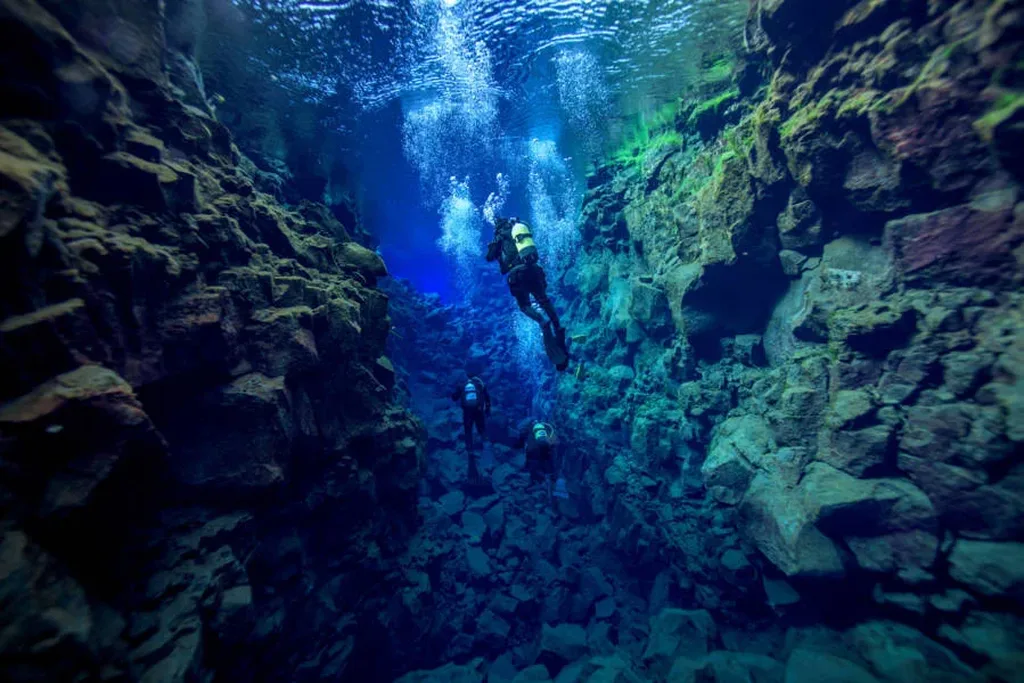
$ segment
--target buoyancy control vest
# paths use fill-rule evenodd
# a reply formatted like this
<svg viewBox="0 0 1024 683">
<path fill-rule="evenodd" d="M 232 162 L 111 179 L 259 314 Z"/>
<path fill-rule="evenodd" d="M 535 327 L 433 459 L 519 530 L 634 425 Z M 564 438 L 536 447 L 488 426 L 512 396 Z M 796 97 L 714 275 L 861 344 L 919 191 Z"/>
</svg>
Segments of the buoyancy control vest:
<svg viewBox="0 0 1024 683">
<path fill-rule="evenodd" d="M 528 225 L 517 220 L 511 228 L 511 236 L 519 257 L 523 262 L 528 264 L 537 262 L 539 259 L 539 254 L 530 229 Z"/>
<path fill-rule="evenodd" d="M 463 408 L 472 409 L 477 407 L 479 403 L 479 396 L 477 388 L 474 382 L 468 381 L 464 387 L 463 396 Z"/>
</svg>

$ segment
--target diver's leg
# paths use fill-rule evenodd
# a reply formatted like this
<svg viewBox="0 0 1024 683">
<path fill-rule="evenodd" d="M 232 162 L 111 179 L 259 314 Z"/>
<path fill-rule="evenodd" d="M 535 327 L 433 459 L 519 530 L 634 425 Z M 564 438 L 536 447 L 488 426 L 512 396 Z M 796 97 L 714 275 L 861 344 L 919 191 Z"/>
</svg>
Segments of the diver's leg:
<svg viewBox="0 0 1024 683">
<path fill-rule="evenodd" d="M 559 317 L 551 301 L 546 292 L 547 285 L 545 272 L 539 267 L 537 267 L 534 274 L 532 292 L 533 296 L 547 315 L 553 327 L 556 331 L 561 329 Z"/>
<path fill-rule="evenodd" d="M 473 437 L 472 433 L 473 425 L 473 418 L 470 411 L 463 409 L 463 416 L 464 436 L 467 453 L 471 455 L 473 447 Z"/>
<path fill-rule="evenodd" d="M 531 304 L 530 291 L 529 287 L 525 286 L 522 280 L 517 280 L 516 285 L 510 284 L 510 289 L 515 299 L 520 310 L 527 316 L 535 321 L 542 326 L 547 323 L 543 315 L 534 309 Z"/>
<path fill-rule="evenodd" d="M 480 437 L 482 444 L 486 439 L 486 424 L 484 411 L 482 409 L 478 409 L 475 413 L 474 419 L 475 425 Z"/>
</svg>

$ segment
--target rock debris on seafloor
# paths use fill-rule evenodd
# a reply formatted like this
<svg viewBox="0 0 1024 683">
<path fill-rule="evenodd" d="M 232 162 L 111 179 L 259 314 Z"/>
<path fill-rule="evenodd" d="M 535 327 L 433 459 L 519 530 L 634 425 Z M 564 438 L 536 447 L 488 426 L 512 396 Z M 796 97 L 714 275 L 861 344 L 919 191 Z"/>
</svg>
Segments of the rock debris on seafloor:
<svg viewBox="0 0 1024 683">
<path fill-rule="evenodd" d="M 374 98 L 334 74 L 332 98 L 291 98 L 308 79 L 237 54 L 282 55 L 275 38 L 303 28 L 312 51 L 331 4 L 271 7 L 265 24 L 242 20 L 262 3 L 188 0 L 0 0 L 0 603 L 0 679 L 15 681 L 242 681 L 875 683 L 1018 681 L 1024 660 L 1024 255 L 1024 8 L 1010 0 L 759 0 L 718 4 L 746 23 L 730 47 L 698 59 L 701 84 L 641 125 L 580 178 L 581 209 L 548 280 L 570 340 L 571 372 L 554 373 L 520 326 L 505 283 L 479 263 L 461 301 L 426 293 L 390 273 L 361 217 L 359 160 L 338 161 L 329 148 L 343 138 L 331 107 Z M 415 111 L 444 119 L 457 105 L 495 111 L 485 40 L 461 46 L 454 32 L 477 5 L 451 1 L 409 19 L 442 30 L 450 79 L 475 86 L 472 98 Z M 554 424 L 568 498 L 552 497 L 516 443 L 527 416 Z M 449 397 L 470 372 L 485 380 L 493 405 L 475 447 L 481 480 L 470 484 L 461 410 Z M 566 51 L 557 63 L 563 106 L 586 58 Z M 527 186 L 534 193 L 560 168 L 534 146 Z M 484 225 L 469 198 L 453 240 Z M 610 117 L 577 110 L 566 125 L 591 126 Z M 408 121 L 397 146 L 412 144 L 419 130 Z"/>
</svg>

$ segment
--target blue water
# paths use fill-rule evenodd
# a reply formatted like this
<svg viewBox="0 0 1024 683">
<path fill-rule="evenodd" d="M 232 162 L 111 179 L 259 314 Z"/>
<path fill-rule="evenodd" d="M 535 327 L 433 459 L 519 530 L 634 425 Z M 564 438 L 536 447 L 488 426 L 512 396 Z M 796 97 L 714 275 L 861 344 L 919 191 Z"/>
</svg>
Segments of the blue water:
<svg viewBox="0 0 1024 683">
<path fill-rule="evenodd" d="M 365 224 L 378 238 L 392 273 L 410 280 L 420 289 L 453 301 L 474 278 L 467 264 L 490 229 L 483 208 L 491 194 L 503 194 L 500 210 L 533 220 L 564 263 L 576 247 L 573 228 L 582 202 L 584 178 L 594 159 L 612 146 L 639 117 L 649 116 L 694 86 L 701 60 L 739 39 L 747 0 L 637 0 L 626 2 L 576 0 L 517 2 L 510 0 L 377 0 L 361 2 L 235 0 L 234 5 L 245 13 L 251 60 L 270 73 L 274 86 L 287 92 L 290 107 L 299 102 L 328 106 L 336 143 L 318 153 L 339 157 L 358 182 L 359 202 Z M 501 193 L 498 173 L 508 187 Z"/>
</svg>

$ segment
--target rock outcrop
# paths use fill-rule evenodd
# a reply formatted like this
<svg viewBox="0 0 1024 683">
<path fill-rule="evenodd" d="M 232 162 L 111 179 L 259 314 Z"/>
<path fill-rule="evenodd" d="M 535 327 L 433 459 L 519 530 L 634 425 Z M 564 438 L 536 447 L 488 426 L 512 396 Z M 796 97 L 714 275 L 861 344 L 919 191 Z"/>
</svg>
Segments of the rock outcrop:
<svg viewBox="0 0 1024 683">
<path fill-rule="evenodd" d="M 519 315 L 492 270 L 480 276 L 478 301 L 452 306 L 384 278 L 388 272 L 346 212 L 299 200 L 325 189 L 301 167 L 296 178 L 250 135 L 251 162 L 210 106 L 196 63 L 200 2 L 0 0 L 3 69 L 0 104 L 0 675 L 13 680 L 192 680 L 611 681 L 1009 681 L 1017 679 L 1024 643 L 1021 273 L 1024 219 L 1020 190 L 1022 12 L 1011 2 L 752 0 L 742 63 L 699 102 L 681 105 L 668 133 L 593 173 L 583 211 L 583 250 L 556 288 L 578 365 L 556 378 L 507 322 Z M 551 418 L 565 447 L 568 500 L 551 500 L 514 443 L 517 422 L 530 414 Z M 484 378 L 495 401 L 480 455 L 484 484 L 468 485 L 460 412 L 449 396 L 467 370 Z M 257 112 L 233 112 L 236 133 L 260 124 Z"/>
<path fill-rule="evenodd" d="M 823 5 L 792 0 L 753 1 L 747 29 L 748 60 L 763 71 L 766 83 L 750 98 L 712 92 L 707 103 L 681 107 L 674 125 L 685 144 L 653 144 L 630 163 L 606 166 L 593 174 L 584 210 L 585 255 L 565 277 L 570 332 L 587 338 L 574 349 L 585 363 L 585 375 L 560 380 L 556 406 L 574 441 L 595 445 L 586 490 L 592 501 L 616 500 L 614 517 L 633 517 L 630 546 L 615 546 L 641 565 L 646 547 L 671 560 L 671 583 L 686 587 L 683 604 L 756 623 L 765 617 L 751 604 L 756 595 L 775 611 L 869 621 L 883 615 L 923 629 L 907 648 L 947 648 L 994 680 L 1011 680 L 1017 656 L 963 636 L 967 623 L 978 623 L 995 642 L 1019 642 L 1021 609 L 1012 568 L 1021 537 L 1020 441 L 1022 222 L 1020 169 L 1009 157 L 1019 130 L 1021 11 L 1011 3 L 839 2 Z M 804 680 L 826 664 L 798 649 L 790 656 L 785 680 Z M 892 676 L 881 660 L 842 673 L 841 680 Z M 720 115 L 693 128 L 696 114 L 714 105 Z"/>
<path fill-rule="evenodd" d="M 394 378 L 385 354 L 388 300 L 374 285 L 387 272 L 378 256 L 354 242 L 329 212 L 309 204 L 286 208 L 260 189 L 259 179 L 202 100 L 185 96 L 202 90 L 191 57 L 178 13 L 187 3 L 6 1 L 0 2 L 3 74 L 0 87 L 0 447 L 3 516 L 0 545 L 0 676 L 6 680 L 200 680 L 216 674 L 226 679 L 306 680 L 349 675 L 367 681 L 384 659 L 369 628 L 390 590 L 382 578 L 416 517 L 416 488 L 423 463 L 419 424 L 392 401 Z"/>
</svg>

